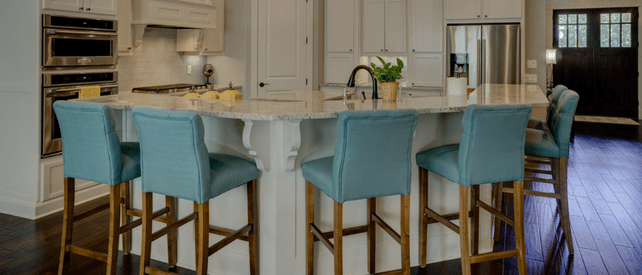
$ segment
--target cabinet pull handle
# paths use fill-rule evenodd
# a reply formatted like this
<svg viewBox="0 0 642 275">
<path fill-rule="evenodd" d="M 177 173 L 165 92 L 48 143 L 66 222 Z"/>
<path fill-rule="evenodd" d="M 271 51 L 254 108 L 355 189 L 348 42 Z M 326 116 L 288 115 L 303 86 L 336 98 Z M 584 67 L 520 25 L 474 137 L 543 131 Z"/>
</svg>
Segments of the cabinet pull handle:
<svg viewBox="0 0 642 275">
<path fill-rule="evenodd" d="M 210 49 L 206 48 L 203 50 L 207 51 Z"/>
</svg>

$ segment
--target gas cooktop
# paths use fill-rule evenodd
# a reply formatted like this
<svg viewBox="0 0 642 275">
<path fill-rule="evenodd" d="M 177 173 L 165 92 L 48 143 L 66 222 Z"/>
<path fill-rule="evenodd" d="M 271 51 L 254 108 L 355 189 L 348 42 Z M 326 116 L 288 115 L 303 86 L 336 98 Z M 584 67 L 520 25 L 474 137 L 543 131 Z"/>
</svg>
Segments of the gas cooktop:
<svg viewBox="0 0 642 275">
<path fill-rule="evenodd" d="M 175 93 L 188 92 L 192 90 L 192 89 L 197 90 L 202 89 L 207 87 L 203 84 L 171 84 L 169 85 L 161 85 L 155 86 L 141 87 L 133 88 L 132 93 L 162 94 Z"/>
</svg>

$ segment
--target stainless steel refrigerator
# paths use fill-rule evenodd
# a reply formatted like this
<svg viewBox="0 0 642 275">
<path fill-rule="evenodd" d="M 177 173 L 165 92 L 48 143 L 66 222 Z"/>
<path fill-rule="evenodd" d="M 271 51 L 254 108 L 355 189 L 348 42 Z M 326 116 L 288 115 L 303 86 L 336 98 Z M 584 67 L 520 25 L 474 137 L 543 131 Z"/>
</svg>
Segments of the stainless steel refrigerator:
<svg viewBox="0 0 642 275">
<path fill-rule="evenodd" d="M 468 88 L 477 88 L 480 84 L 489 83 L 521 84 L 520 62 L 521 52 L 520 37 L 520 24 L 493 24 L 491 25 L 448 25 L 447 32 L 447 55 L 450 60 L 448 67 L 449 77 L 468 77 Z"/>
</svg>

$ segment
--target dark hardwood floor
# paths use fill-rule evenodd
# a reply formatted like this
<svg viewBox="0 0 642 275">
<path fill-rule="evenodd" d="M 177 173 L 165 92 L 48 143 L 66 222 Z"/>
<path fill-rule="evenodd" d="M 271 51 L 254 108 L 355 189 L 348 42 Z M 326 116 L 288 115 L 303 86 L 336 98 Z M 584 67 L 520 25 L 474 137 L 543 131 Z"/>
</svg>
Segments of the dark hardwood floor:
<svg viewBox="0 0 642 275">
<path fill-rule="evenodd" d="M 571 146 L 568 174 L 569 192 L 569 204 L 576 255 L 569 255 L 563 235 L 555 200 L 546 198 L 526 196 L 525 200 L 526 244 L 529 274 L 642 274 L 642 205 L 639 201 L 642 197 L 642 126 L 588 123 L 576 122 L 575 139 Z M 58 213 L 35 221 L 0 214 L 0 274 L 56 274 L 59 258 L 62 214 Z M 106 251 L 108 215 L 106 210 L 100 214 L 78 222 L 74 230 L 74 243 L 94 249 Z M 105 263 L 72 254 L 69 274 L 105 274 Z M 474 266 L 477 274 L 517 274 L 516 259 L 510 258 Z M 413 274 L 462 274 L 459 259 L 428 265 L 425 269 L 413 268 Z M 120 254 L 118 265 L 118 274 L 138 274 L 139 256 Z M 512 228 L 502 223 L 500 240 L 496 245 L 496 250 L 510 249 L 515 247 Z M 511 195 L 505 193 L 505 212 L 512 216 Z M 546 184 L 535 183 L 527 188 L 552 191 L 552 187 Z M 79 207 L 78 211 L 108 201 L 102 199 Z M 190 270 L 178 268 L 172 271 L 182 274 L 196 274 Z M 161 262 L 152 261 L 152 266 L 167 269 L 167 265 Z"/>
</svg>

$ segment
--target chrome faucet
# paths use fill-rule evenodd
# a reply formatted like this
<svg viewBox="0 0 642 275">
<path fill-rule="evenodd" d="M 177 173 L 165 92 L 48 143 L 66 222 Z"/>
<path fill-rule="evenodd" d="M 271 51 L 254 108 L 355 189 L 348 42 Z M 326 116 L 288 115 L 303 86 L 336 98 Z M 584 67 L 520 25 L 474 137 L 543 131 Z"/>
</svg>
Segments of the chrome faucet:
<svg viewBox="0 0 642 275">
<path fill-rule="evenodd" d="M 377 80 L 372 73 L 372 68 L 366 65 L 358 65 L 358 66 L 354 68 L 350 76 L 349 80 L 347 84 L 347 87 L 355 87 L 355 91 L 356 91 L 355 78 L 357 71 L 363 69 L 367 70 L 371 77 L 373 89 L 372 95 L 372 99 L 376 99 L 378 98 L 377 87 Z M 365 95 L 364 93 L 364 97 L 365 99 Z"/>
</svg>

